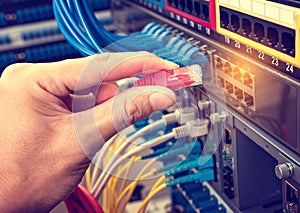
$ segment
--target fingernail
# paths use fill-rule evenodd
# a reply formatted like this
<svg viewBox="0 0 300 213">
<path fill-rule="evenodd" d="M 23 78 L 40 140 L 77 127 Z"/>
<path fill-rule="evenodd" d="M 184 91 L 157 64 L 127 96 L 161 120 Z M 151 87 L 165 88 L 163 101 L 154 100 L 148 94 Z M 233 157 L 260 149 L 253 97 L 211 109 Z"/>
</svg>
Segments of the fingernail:
<svg viewBox="0 0 300 213">
<path fill-rule="evenodd" d="M 179 68 L 179 65 L 170 61 L 166 60 L 164 60 L 165 62 L 165 69 L 170 70 Z"/>
<path fill-rule="evenodd" d="M 167 108 L 175 104 L 175 95 L 168 95 L 160 93 L 152 93 L 154 94 L 150 95 L 149 100 L 153 110 L 156 111 L 162 110 Z"/>
</svg>

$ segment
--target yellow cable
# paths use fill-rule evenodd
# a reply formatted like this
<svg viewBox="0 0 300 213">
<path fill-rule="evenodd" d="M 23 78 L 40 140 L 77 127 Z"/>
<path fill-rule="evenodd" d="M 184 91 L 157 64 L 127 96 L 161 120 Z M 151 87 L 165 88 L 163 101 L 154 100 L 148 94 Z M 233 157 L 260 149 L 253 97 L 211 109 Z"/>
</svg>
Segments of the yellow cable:
<svg viewBox="0 0 300 213">
<path fill-rule="evenodd" d="M 126 172 L 124 177 L 119 191 L 117 192 L 120 192 L 124 190 L 127 180 L 129 173 L 134 161 L 138 161 L 139 158 L 134 156 L 133 156 L 128 164 Z"/>
<path fill-rule="evenodd" d="M 116 201 L 119 195 L 119 192 L 124 189 L 122 189 L 126 183 L 126 179 L 128 176 L 131 166 L 132 165 L 135 158 L 134 155 L 129 162 L 128 162 L 123 166 L 121 166 L 117 173 L 115 177 L 111 178 L 110 180 L 112 184 L 111 185 L 110 190 L 112 193 L 111 197 L 110 195 L 110 200 L 109 204 L 110 208 L 110 212 L 113 212 L 114 208 L 115 201 Z M 119 179 L 120 175 L 126 170 L 125 176 L 122 183 L 121 190 L 117 190 L 117 186 Z"/>
<path fill-rule="evenodd" d="M 87 189 L 90 193 L 91 191 L 91 165 L 89 165 L 88 169 L 86 171 L 86 176 L 85 174 L 86 182 Z"/>
<path fill-rule="evenodd" d="M 149 167 L 157 161 L 155 160 L 157 159 L 153 158 L 145 165 L 138 175 L 135 181 L 134 181 L 128 186 L 125 189 L 118 198 L 117 201 L 116 205 L 113 212 L 117 212 L 120 204 L 123 198 L 126 194 L 128 192 L 126 199 L 123 205 L 121 213 L 122 212 L 124 212 L 125 208 L 131 197 L 132 193 L 133 193 L 136 186 L 141 179 L 142 176 Z"/>
<path fill-rule="evenodd" d="M 148 196 L 145 199 L 140 207 L 137 212 L 140 213 L 144 213 L 148 204 L 153 197 L 159 192 L 167 187 L 166 183 L 162 184 L 155 189 L 154 191 L 150 192 Z"/>
<path fill-rule="evenodd" d="M 164 175 L 160 177 L 157 181 L 152 187 L 150 191 L 150 193 L 153 191 L 161 184 L 166 180 L 166 178 Z"/>
<path fill-rule="evenodd" d="M 154 174 L 156 170 L 152 170 L 154 171 L 148 173 L 145 175 L 143 175 L 148 168 L 156 162 L 156 159 L 153 159 L 149 161 L 141 171 L 140 173 L 134 182 L 134 186 L 132 186 L 126 198 L 122 208 L 121 211 L 121 212 L 125 212 L 125 209 L 131 197 L 134 192 L 135 189 L 138 184 L 139 181 L 149 177 L 153 175 Z"/>
</svg>

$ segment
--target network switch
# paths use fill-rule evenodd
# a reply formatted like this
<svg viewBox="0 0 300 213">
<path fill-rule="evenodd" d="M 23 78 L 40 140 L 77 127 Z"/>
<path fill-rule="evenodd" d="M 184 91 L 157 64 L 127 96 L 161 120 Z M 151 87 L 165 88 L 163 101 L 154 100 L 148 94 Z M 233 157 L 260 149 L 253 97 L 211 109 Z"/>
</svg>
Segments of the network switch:
<svg viewBox="0 0 300 213">
<path fill-rule="evenodd" d="M 216 176 L 214 181 L 210 181 L 209 185 L 213 187 L 234 212 L 252 213 L 281 212 L 299 212 L 299 182 L 300 142 L 299 108 L 300 74 L 298 57 L 299 27 L 298 19 L 299 5 L 296 1 L 263 1 L 259 0 L 239 1 L 223 0 L 215 1 L 185 1 L 175 0 L 165 1 L 165 10 L 162 6 L 160 12 L 144 0 L 132 2 L 124 0 L 120 1 L 128 7 L 136 8 L 153 16 L 163 26 L 170 31 L 171 36 L 167 37 L 163 41 L 168 47 L 153 52 L 184 66 L 182 59 L 186 54 L 182 47 L 188 48 L 188 44 L 198 48 L 198 53 L 204 54 L 212 67 L 210 80 L 204 83 L 204 88 L 192 88 L 191 91 L 198 103 L 200 114 L 203 118 L 209 117 L 216 112 L 226 111 L 226 113 L 216 115 L 217 127 L 213 126 L 214 132 L 203 139 L 213 141 L 211 145 L 206 151 L 214 151 L 215 167 Z M 178 187 L 171 190 L 174 206 L 182 205 L 187 212 L 200 212 L 196 205 L 191 200 L 204 196 L 198 186 L 194 185 L 194 192 Z M 215 29 L 208 25 L 209 19 L 202 19 L 202 24 L 193 21 L 194 18 L 200 19 L 194 8 L 197 3 L 208 5 L 215 2 L 215 14 L 216 20 Z M 179 36 L 186 41 L 181 44 L 180 48 L 176 49 L 175 36 Z M 154 36 L 148 41 L 154 44 L 156 37 Z M 251 6 L 251 11 L 245 7 L 246 3 Z M 173 36 L 174 43 L 169 42 Z M 219 139 L 223 137 L 219 146 Z M 217 151 L 214 146 L 218 146 Z M 278 171 L 274 172 L 275 167 Z"/>
</svg>

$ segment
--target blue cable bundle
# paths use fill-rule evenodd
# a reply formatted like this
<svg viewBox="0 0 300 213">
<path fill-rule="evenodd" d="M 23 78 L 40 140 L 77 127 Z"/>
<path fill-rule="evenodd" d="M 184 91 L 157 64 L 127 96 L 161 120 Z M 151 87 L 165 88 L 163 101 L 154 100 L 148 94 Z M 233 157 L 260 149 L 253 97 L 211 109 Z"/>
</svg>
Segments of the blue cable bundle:
<svg viewBox="0 0 300 213">
<path fill-rule="evenodd" d="M 53 0 L 53 7 L 55 16 L 58 24 L 61 31 L 69 42 L 83 55 L 90 55 L 103 52 L 103 48 L 117 41 L 126 37 L 117 35 L 106 31 L 104 27 L 100 24 L 89 6 L 87 1 L 81 0 Z M 118 50 L 123 50 L 120 46 Z"/>
</svg>

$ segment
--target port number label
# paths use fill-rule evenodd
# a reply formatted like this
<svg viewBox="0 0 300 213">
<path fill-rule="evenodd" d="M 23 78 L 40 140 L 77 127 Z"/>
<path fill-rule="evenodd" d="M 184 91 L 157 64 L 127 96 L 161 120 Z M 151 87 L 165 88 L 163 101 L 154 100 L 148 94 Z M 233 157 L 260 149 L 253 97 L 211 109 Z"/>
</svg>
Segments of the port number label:
<svg viewBox="0 0 300 213">
<path fill-rule="evenodd" d="M 272 65 L 277 66 L 279 66 L 279 62 L 278 58 L 272 57 Z"/>
<path fill-rule="evenodd" d="M 230 44 L 230 38 L 226 36 L 224 38 L 225 43 Z"/>
<path fill-rule="evenodd" d="M 288 63 L 286 63 L 286 71 L 292 73 L 294 73 L 294 66 Z"/>
<path fill-rule="evenodd" d="M 241 48 L 241 46 L 240 42 L 236 41 L 235 40 L 235 45 L 234 46 L 239 49 Z"/>
<path fill-rule="evenodd" d="M 258 51 L 258 58 L 262 60 L 265 60 L 265 53 L 261 51 Z"/>
<path fill-rule="evenodd" d="M 210 35 L 211 33 L 210 29 L 208 28 L 206 28 L 206 34 Z"/>
<path fill-rule="evenodd" d="M 246 48 L 246 52 L 250 54 L 252 54 L 252 47 L 247 45 Z"/>
</svg>

